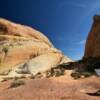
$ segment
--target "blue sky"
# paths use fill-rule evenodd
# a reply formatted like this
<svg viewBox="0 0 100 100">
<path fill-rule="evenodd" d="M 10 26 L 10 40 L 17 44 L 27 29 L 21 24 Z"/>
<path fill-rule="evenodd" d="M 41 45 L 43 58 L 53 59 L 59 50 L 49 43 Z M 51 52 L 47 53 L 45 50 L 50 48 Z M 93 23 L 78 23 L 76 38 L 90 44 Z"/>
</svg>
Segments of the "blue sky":
<svg viewBox="0 0 100 100">
<path fill-rule="evenodd" d="M 64 55 L 65 54 L 74 60 L 81 59 L 84 54 L 84 49 L 86 38 L 91 27 L 92 23 L 92 19 L 93 15 L 98 14 L 100 14 L 100 0 L 0 0 L 0 17 L 6 18 L 15 22 L 32 26 L 33 28 L 37 29 L 42 32 L 51 40 L 55 47 L 63 51 Z"/>
</svg>

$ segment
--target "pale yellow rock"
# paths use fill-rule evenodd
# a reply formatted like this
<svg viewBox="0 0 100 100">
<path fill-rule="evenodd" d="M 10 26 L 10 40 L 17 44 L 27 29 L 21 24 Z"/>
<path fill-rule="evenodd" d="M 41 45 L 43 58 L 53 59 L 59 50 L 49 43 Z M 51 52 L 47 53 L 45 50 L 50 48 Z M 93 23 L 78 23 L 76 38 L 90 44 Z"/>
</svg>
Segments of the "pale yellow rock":
<svg viewBox="0 0 100 100">
<path fill-rule="evenodd" d="M 43 72 L 48 70 L 53 67 L 57 67 L 60 64 L 66 62 L 70 62 L 71 60 L 67 57 L 65 57 L 61 51 L 55 48 L 54 47 L 47 37 L 40 32 L 30 27 L 14 23 L 4 19 L 0 19 L 0 74 L 5 73 L 5 71 L 10 70 L 12 70 L 7 74 L 9 75 L 2 76 L 2 75 L 0 76 L 1 80 L 7 78 L 21 77 L 24 75 L 25 77 L 29 75 L 29 74 L 33 74 L 34 75 L 40 72 Z M 26 70 L 26 75 L 25 75 L 24 71 L 25 72 Z"/>
<path fill-rule="evenodd" d="M 63 56 L 61 56 L 63 55 L 59 53 L 55 53 L 51 52 L 53 53 L 47 53 L 37 57 L 31 60 L 30 60 L 28 64 L 30 73 L 34 74 L 33 75 L 38 73 L 39 72 L 43 72 L 50 69 L 55 67 L 59 65 L 60 61 L 61 61 Z"/>
</svg>

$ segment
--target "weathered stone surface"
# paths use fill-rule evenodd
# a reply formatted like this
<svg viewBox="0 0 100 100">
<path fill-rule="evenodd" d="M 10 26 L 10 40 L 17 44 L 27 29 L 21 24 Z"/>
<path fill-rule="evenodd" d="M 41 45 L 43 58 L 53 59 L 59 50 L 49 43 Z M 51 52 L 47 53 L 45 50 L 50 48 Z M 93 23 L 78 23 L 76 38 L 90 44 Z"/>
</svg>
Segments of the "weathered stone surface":
<svg viewBox="0 0 100 100">
<path fill-rule="evenodd" d="M 0 19 L 0 27 L 1 33 L 0 34 L 7 35 L 20 36 L 25 37 L 29 37 L 33 39 L 37 39 L 43 41 L 49 45 L 52 46 L 52 43 L 48 40 L 49 39 L 40 32 L 30 27 L 24 25 L 16 24 L 10 21 L 4 19 Z"/>
<path fill-rule="evenodd" d="M 61 55 L 63 54 L 57 53 L 59 52 L 55 53 L 51 52 L 53 53 L 47 53 L 39 56 L 29 61 L 28 65 L 29 67 L 29 72 L 33 74 L 37 74 L 39 72 L 43 72 L 49 69 L 57 66 L 57 64 L 58 66 L 61 61 L 63 56 Z M 34 66 L 35 66 L 35 67 L 34 68 Z"/>
<path fill-rule="evenodd" d="M 54 47 L 47 37 L 45 36 L 41 33 L 27 26 L 16 24 L 7 20 L 3 19 L 0 19 L 0 76 L 1 74 L 0 78 L 4 78 L 21 77 L 26 76 L 24 77 L 30 76 L 29 74 L 35 75 L 36 74 L 40 72 L 43 72 L 52 68 L 52 67 L 56 67 L 60 64 L 71 61 L 69 58 L 64 56 L 63 53 L 55 48 Z M 3 75 L 6 73 L 7 73 L 7 75 Z"/>
<path fill-rule="evenodd" d="M 100 15 L 95 15 L 94 18 L 92 27 L 87 39 L 86 44 L 84 58 L 91 58 L 89 57 L 96 58 L 100 58 Z"/>
</svg>

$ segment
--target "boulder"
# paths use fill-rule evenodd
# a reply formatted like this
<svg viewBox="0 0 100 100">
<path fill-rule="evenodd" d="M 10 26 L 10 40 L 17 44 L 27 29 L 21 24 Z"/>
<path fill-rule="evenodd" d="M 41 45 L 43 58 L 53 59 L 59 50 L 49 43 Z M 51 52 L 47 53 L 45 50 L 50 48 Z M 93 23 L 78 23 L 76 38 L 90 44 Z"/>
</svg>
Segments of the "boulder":
<svg viewBox="0 0 100 100">
<path fill-rule="evenodd" d="M 7 78 L 18 77 L 22 77 L 24 74 L 25 78 L 26 76 L 30 76 L 26 74 L 34 75 L 40 72 L 44 72 L 52 68 L 52 67 L 56 67 L 60 64 L 69 62 L 71 61 L 70 58 L 64 56 L 64 55 L 60 50 L 56 49 L 46 36 L 44 35 L 40 32 L 30 27 L 24 25 L 16 24 L 10 21 L 4 19 L 0 19 L 0 76 L 1 74 L 0 78 Z M 7 73 L 7 75 L 4 75 L 4 73 Z"/>
</svg>

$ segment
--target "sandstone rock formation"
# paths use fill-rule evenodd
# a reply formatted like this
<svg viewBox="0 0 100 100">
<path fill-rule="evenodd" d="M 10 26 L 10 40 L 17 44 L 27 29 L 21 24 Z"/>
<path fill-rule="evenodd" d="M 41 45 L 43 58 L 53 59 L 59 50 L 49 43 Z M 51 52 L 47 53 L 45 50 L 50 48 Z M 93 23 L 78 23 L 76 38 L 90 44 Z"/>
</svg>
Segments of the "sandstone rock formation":
<svg viewBox="0 0 100 100">
<path fill-rule="evenodd" d="M 86 44 L 84 58 L 92 58 L 90 57 L 95 58 L 100 58 L 100 15 L 95 15 L 94 18 L 92 27 L 87 39 Z"/>
<path fill-rule="evenodd" d="M 7 20 L 3 19 L 0 19 L 0 72 L 1 76 L 0 77 L 3 78 L 10 77 L 8 78 L 16 77 L 20 77 L 24 75 L 22 74 L 26 74 L 24 76 L 28 74 L 30 74 L 34 75 L 40 72 L 44 72 L 44 71 L 48 70 L 53 67 L 57 67 L 58 65 L 62 63 L 71 61 L 69 58 L 64 56 L 61 51 L 57 50 L 48 39 L 48 38 L 38 31 L 27 26 L 16 24 Z"/>
</svg>

